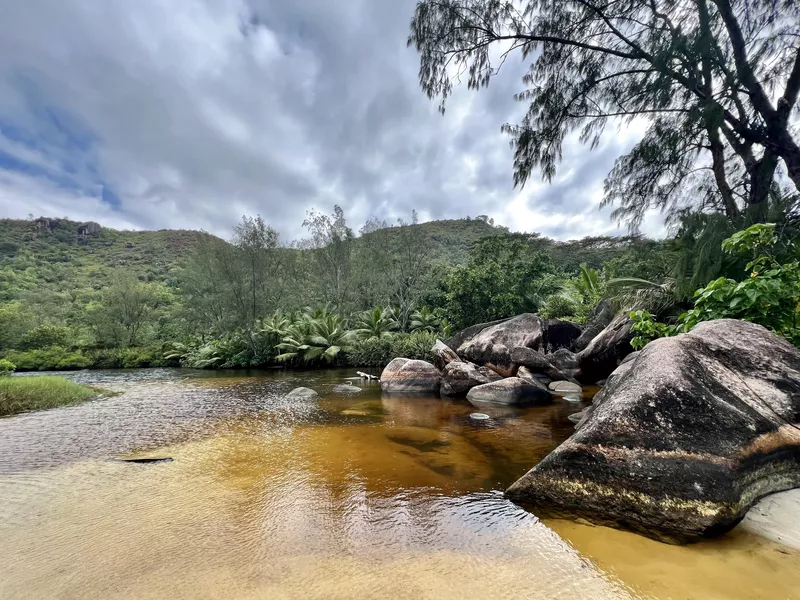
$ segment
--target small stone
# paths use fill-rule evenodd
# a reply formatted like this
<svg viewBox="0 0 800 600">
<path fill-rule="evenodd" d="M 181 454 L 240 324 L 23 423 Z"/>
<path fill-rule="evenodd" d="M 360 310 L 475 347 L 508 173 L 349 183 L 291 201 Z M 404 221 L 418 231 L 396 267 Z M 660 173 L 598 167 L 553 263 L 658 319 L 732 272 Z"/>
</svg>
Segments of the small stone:
<svg viewBox="0 0 800 600">
<path fill-rule="evenodd" d="M 482 413 L 472 413 L 468 416 L 472 419 L 477 420 L 486 420 L 490 419 L 489 415 Z"/>
</svg>

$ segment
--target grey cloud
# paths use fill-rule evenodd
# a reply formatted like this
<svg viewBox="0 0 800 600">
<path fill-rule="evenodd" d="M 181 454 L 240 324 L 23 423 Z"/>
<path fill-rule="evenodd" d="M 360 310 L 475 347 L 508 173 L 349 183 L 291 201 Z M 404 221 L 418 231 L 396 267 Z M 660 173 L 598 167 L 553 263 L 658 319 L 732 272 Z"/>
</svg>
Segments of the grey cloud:
<svg viewBox="0 0 800 600">
<path fill-rule="evenodd" d="M 87 189 L 66 191 L 56 180 L 25 181 L 25 174 L 8 171 L 0 180 L 0 211 L 10 214 L 54 211 L 83 216 L 96 210 L 105 221 L 143 228 L 192 227 L 227 235 L 242 213 L 261 214 L 288 238 L 299 237 L 305 211 L 312 207 L 328 212 L 334 203 L 341 204 L 354 228 L 373 215 L 389 219 L 408 218 L 413 207 L 433 219 L 503 213 L 520 192 L 512 187 L 512 152 L 499 126 L 519 119 L 526 107 L 513 101 L 526 66 L 511 58 L 488 88 L 475 93 L 458 87 L 442 117 L 417 84 L 418 56 L 404 45 L 415 0 L 363 0 L 341 3 L 324 0 L 142 0 L 110 3 L 49 0 L 27 3 L 4 1 L 0 32 L 0 121 L 34 129 L 42 116 L 34 113 L 26 93 L 70 116 L 92 136 L 91 148 L 80 152 L 75 174 Z M 596 208 L 597 199 L 590 192 L 628 142 L 613 141 L 594 153 L 575 143 L 566 147 L 562 173 L 573 167 L 576 174 L 549 187 L 534 182 L 522 192 L 529 211 L 556 219 L 590 211 L 597 216 L 580 225 L 543 225 L 546 234 L 569 238 L 614 227 Z M 114 210 L 91 195 L 101 182 L 116 192 L 122 205 Z M 517 218 L 507 224 L 513 229 L 537 229 L 537 222 Z M 48 148 L 49 140 L 41 140 L 42 160 L 64 155 Z M 15 141 L 0 136 L 0 150 Z"/>
</svg>

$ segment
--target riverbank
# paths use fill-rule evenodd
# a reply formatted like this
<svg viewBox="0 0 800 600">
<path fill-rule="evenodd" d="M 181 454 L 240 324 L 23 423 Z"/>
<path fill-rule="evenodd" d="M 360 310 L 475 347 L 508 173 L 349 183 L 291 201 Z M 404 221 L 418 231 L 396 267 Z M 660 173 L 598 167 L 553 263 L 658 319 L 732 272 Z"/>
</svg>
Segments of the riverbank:
<svg viewBox="0 0 800 600">
<path fill-rule="evenodd" d="M 12 376 L 0 378 L 0 416 L 6 416 L 28 411 L 39 410 L 80 403 L 97 396 L 110 394 L 103 389 L 79 384 L 57 376 L 19 377 Z"/>
</svg>

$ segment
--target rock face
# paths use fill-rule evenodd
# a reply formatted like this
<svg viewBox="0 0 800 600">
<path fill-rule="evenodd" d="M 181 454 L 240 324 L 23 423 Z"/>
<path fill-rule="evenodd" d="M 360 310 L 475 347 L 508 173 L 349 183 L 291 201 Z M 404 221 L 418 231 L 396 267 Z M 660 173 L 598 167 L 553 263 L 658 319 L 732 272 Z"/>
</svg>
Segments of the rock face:
<svg viewBox="0 0 800 600">
<path fill-rule="evenodd" d="M 438 370 L 444 370 L 446 366 L 452 362 L 461 362 L 461 360 L 454 350 L 441 341 L 437 339 L 435 345 L 432 347 L 431 352 L 434 356 L 434 364 Z"/>
<path fill-rule="evenodd" d="M 480 405 L 486 403 L 513 406 L 525 406 L 551 403 L 553 398 L 543 385 L 516 377 L 512 377 L 485 384 L 472 388 L 467 395 L 467 400 L 474 405 Z"/>
<path fill-rule="evenodd" d="M 592 383 L 608 377 L 617 367 L 625 357 L 633 351 L 630 343 L 633 337 L 631 330 L 633 324 L 628 315 L 620 312 L 578 355 L 580 370 L 577 375 L 577 379 L 584 383 Z"/>
<path fill-rule="evenodd" d="M 440 394 L 444 396 L 465 396 L 469 390 L 477 386 L 501 379 L 501 377 L 486 367 L 479 367 L 475 364 L 458 360 L 450 363 L 445 368 L 443 372 L 440 390 Z"/>
<path fill-rule="evenodd" d="M 382 390 L 391 393 L 438 393 L 440 384 L 440 373 L 433 365 L 425 361 L 402 358 L 394 358 L 385 368 L 380 376 Z"/>
<path fill-rule="evenodd" d="M 630 529 L 666 542 L 685 543 L 724 533 L 736 525 L 755 501 L 768 494 L 800 485 L 800 352 L 785 340 L 754 324 L 728 319 L 701 323 L 690 333 L 651 342 L 635 359 L 623 364 L 599 394 L 572 436 L 506 491 L 508 498 L 527 504 L 538 516 L 553 515 L 574 518 Z"/>
<path fill-rule="evenodd" d="M 545 321 L 545 329 L 540 349 L 552 352 L 561 349 L 569 349 L 573 347 L 577 339 L 582 335 L 582 331 L 580 327 L 573 323 L 556 319 L 549 319 Z"/>
<path fill-rule="evenodd" d="M 456 350 L 458 356 L 482 366 L 486 366 L 504 377 L 509 377 L 516 374 L 517 367 L 511 359 L 511 349 L 517 347 L 538 347 L 541 343 L 544 330 L 544 320 L 533 314 L 526 313 L 484 328 L 463 340 Z"/>
<path fill-rule="evenodd" d="M 299 387 L 295 388 L 286 394 L 285 398 L 289 399 L 308 400 L 315 399 L 319 397 L 318 393 L 314 390 L 306 387 Z"/>
<path fill-rule="evenodd" d="M 604 299 L 599 302 L 590 316 L 587 324 L 580 335 L 576 340 L 573 346 L 573 351 L 579 352 L 586 348 L 589 344 L 603 329 L 609 325 L 614 318 L 615 314 L 610 301 Z"/>
<path fill-rule="evenodd" d="M 551 379 L 563 380 L 568 379 L 568 375 L 559 370 L 548 361 L 543 354 L 530 348 L 520 347 L 515 347 L 511 353 L 511 359 L 514 364 L 526 367 L 529 371 L 535 375 L 540 373 L 545 375 Z"/>
</svg>

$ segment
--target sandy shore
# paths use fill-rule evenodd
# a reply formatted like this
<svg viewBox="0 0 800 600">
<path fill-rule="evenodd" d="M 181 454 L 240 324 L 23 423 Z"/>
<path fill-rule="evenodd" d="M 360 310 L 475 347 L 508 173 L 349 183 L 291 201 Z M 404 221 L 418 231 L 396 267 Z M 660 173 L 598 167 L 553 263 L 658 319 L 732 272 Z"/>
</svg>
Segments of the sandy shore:
<svg viewBox="0 0 800 600">
<path fill-rule="evenodd" d="M 800 549 L 800 489 L 793 489 L 785 492 L 774 494 L 763 499 L 752 508 L 738 527 L 776 542 L 795 549 Z"/>
</svg>

